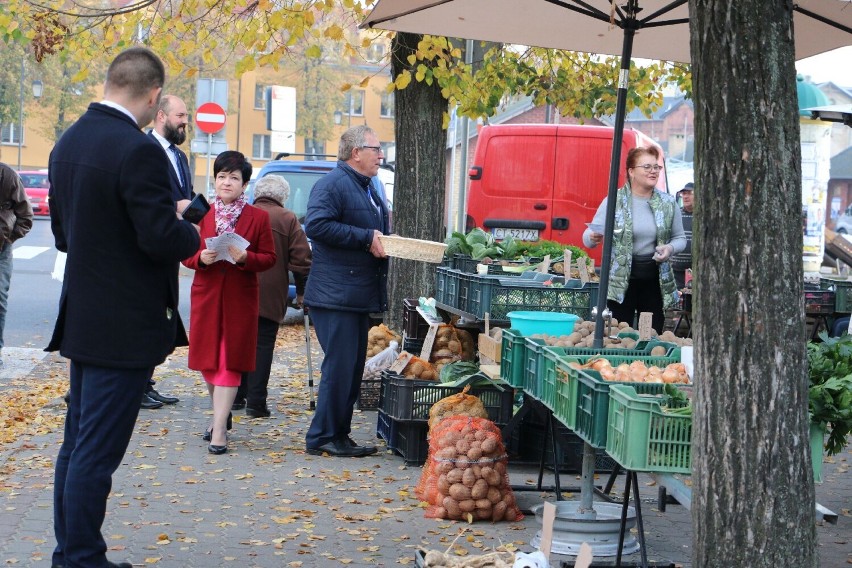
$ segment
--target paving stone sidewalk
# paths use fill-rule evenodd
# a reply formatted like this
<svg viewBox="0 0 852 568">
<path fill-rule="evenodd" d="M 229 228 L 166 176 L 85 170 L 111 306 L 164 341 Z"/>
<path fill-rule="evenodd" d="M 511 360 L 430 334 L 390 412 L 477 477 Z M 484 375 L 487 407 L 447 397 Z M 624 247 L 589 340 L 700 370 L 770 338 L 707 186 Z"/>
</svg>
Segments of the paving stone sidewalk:
<svg viewBox="0 0 852 568">
<path fill-rule="evenodd" d="M 380 454 L 358 460 L 305 455 L 304 434 L 310 419 L 303 335 L 297 326 L 285 329 L 283 346 L 277 352 L 270 392 L 273 414 L 270 419 L 249 419 L 237 412 L 227 455 L 210 456 L 200 436 L 210 418 L 208 400 L 201 376 L 186 369 L 185 350 L 157 369 L 158 389 L 181 397 L 179 404 L 142 412 L 124 462 L 116 474 L 104 529 L 111 561 L 130 561 L 136 566 L 192 567 L 369 566 L 413 565 L 416 548 L 446 550 L 452 543 L 472 556 L 509 542 L 524 552 L 540 527 L 532 515 L 517 523 L 472 524 L 425 519 L 413 492 L 420 475 L 420 467 L 408 467 L 375 438 L 376 412 L 356 412 L 353 436 L 359 442 L 379 443 Z M 61 439 L 61 430 L 24 437 L 13 446 L 0 451 L 0 563 L 11 566 L 48 566 L 54 542 L 52 531 L 52 467 Z M 839 568 L 851 562 L 852 525 L 849 512 L 852 487 L 849 452 L 825 465 L 825 482 L 817 487 L 818 501 L 840 515 L 836 526 L 820 521 L 817 527 L 823 568 Z M 669 505 L 665 513 L 657 510 L 657 489 L 647 477 L 639 476 L 649 558 L 667 565 L 690 566 L 691 518 L 683 506 Z M 30 373 L 34 380 L 57 380 L 65 363 L 49 356 Z M 534 487 L 537 469 L 510 467 L 512 484 Z M 533 490 L 515 494 L 523 510 L 554 496 Z M 65 406 L 59 398 L 46 412 L 60 414 Z M 563 486 L 579 484 L 576 475 L 562 475 Z M 321 356 L 314 340 L 315 381 Z M 552 556 L 554 567 L 567 557 Z M 638 553 L 626 558 L 638 563 Z M 623 475 L 615 486 L 623 489 Z"/>
</svg>

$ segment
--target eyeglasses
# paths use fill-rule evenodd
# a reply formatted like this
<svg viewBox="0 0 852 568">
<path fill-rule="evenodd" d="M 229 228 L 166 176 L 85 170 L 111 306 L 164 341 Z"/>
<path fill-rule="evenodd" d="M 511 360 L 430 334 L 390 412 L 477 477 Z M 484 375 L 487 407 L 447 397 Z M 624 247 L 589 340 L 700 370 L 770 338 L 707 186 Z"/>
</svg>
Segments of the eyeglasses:
<svg viewBox="0 0 852 568">
<path fill-rule="evenodd" d="M 382 153 L 382 148 L 379 146 L 370 146 L 364 145 L 366 146 L 362 146 L 359 148 L 366 149 L 371 149 L 377 152 L 378 153 Z"/>
<path fill-rule="evenodd" d="M 658 172 L 663 169 L 663 167 L 659 165 L 645 164 L 641 165 L 639 165 L 634 167 L 640 168 L 647 172 L 651 171 Z"/>
</svg>

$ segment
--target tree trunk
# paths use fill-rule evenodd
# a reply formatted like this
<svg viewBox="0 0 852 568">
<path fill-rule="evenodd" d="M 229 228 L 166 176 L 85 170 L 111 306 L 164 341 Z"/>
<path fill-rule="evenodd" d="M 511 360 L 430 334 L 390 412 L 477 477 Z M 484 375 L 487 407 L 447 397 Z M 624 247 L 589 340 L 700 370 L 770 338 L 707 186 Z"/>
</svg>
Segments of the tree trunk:
<svg viewBox="0 0 852 568">
<path fill-rule="evenodd" d="M 442 128 L 443 114 L 449 108 L 436 81 L 430 86 L 426 82 L 412 81 L 406 88 L 395 91 L 395 120 L 396 158 L 393 210 L 393 232 L 401 236 L 443 242 L 443 206 L 444 200 L 446 131 Z M 385 323 L 398 332 L 402 330 L 402 302 L 404 298 L 434 295 L 435 264 L 392 258 L 388 282 L 389 298 L 389 311 L 385 315 Z M 408 55 L 414 53 L 422 35 L 399 33 L 393 39 L 391 53 L 393 78 L 411 67 L 407 61 Z"/>
<path fill-rule="evenodd" d="M 798 123 L 791 4 L 783 0 L 690 0 L 691 53 L 694 86 L 697 177 L 693 254 L 697 282 L 694 292 L 697 400 L 693 428 L 693 522 L 695 533 L 693 558 L 695 567 L 817 567 L 813 478 L 808 451 L 807 370 L 803 293 L 800 128 Z"/>
</svg>

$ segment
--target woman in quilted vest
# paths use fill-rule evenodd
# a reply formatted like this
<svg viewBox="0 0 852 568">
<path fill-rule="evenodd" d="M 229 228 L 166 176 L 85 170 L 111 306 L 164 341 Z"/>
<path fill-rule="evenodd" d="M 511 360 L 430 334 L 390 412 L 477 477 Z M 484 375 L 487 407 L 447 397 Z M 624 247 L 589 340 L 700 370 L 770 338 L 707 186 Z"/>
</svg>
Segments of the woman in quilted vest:
<svg viewBox="0 0 852 568">
<path fill-rule="evenodd" d="M 617 191 L 614 223 L 609 286 L 607 292 L 607 305 L 615 319 L 634 325 L 640 312 L 653 313 L 652 325 L 659 335 L 663 332 L 664 310 L 677 304 L 678 294 L 670 261 L 673 255 L 684 251 L 687 242 L 684 232 L 680 210 L 674 197 L 656 188 L 661 169 L 659 149 L 653 146 L 632 148 L 627 154 L 626 163 L 628 181 Z M 591 249 L 601 243 L 604 235 L 593 228 L 605 227 L 607 201 L 606 197 L 600 205 L 590 226 L 583 234 L 584 244 Z"/>
</svg>

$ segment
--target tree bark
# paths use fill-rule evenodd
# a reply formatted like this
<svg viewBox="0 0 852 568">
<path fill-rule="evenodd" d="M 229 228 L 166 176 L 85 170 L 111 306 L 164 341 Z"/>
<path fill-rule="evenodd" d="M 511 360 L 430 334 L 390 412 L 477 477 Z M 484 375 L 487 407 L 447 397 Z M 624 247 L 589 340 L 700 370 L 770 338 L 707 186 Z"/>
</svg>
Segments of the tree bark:
<svg viewBox="0 0 852 568">
<path fill-rule="evenodd" d="M 393 210 L 393 232 L 401 236 L 443 242 L 443 206 L 444 200 L 446 131 L 442 128 L 443 114 L 449 108 L 436 81 L 429 86 L 426 82 L 412 81 L 406 88 L 395 91 L 395 138 L 397 142 Z M 402 300 L 408 297 L 433 296 L 435 284 L 435 264 L 393 258 L 391 263 L 388 281 L 389 300 L 385 323 L 395 330 L 402 331 Z M 403 71 L 412 67 L 407 62 L 408 55 L 414 53 L 423 35 L 398 32 L 391 43 L 392 75 L 394 79 Z"/>
<path fill-rule="evenodd" d="M 803 295 L 800 126 L 798 122 L 791 3 L 781 0 L 690 0 L 691 51 L 695 99 L 696 163 L 696 214 L 694 219 L 693 254 L 696 276 L 694 308 L 697 400 L 693 421 L 693 558 L 695 567 L 817 567 L 813 478 L 808 451 L 807 369 Z"/>
</svg>

